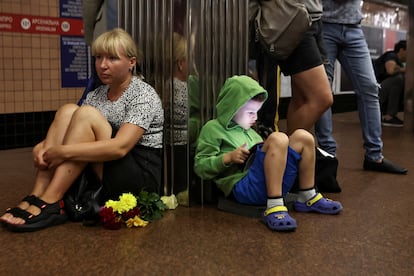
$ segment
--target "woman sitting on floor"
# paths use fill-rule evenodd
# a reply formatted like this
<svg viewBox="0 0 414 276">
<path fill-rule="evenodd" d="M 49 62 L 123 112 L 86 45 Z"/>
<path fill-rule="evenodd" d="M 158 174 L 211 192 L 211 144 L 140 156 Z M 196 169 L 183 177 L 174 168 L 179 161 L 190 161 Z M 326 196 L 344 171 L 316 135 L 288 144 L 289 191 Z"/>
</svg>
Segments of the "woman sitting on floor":
<svg viewBox="0 0 414 276">
<path fill-rule="evenodd" d="M 69 188 L 89 164 L 103 184 L 104 196 L 103 200 L 114 199 L 124 192 L 138 193 L 143 189 L 149 192 L 159 192 L 161 185 L 162 154 L 161 153 L 164 116 L 160 98 L 154 89 L 134 75 L 134 69 L 137 63 L 138 51 L 135 42 L 129 34 L 121 29 L 114 29 L 99 36 L 92 45 L 92 53 L 95 58 L 95 67 L 98 75 L 103 84 L 95 90 L 90 92 L 81 107 L 75 104 L 67 104 L 59 108 L 44 140 L 35 146 L 33 150 L 34 163 L 37 171 L 33 189 L 30 195 L 25 197 L 17 207 L 9 209 L 0 219 L 9 230 L 22 232 L 39 230 L 49 226 L 61 224 L 67 220 L 62 199 Z"/>
</svg>

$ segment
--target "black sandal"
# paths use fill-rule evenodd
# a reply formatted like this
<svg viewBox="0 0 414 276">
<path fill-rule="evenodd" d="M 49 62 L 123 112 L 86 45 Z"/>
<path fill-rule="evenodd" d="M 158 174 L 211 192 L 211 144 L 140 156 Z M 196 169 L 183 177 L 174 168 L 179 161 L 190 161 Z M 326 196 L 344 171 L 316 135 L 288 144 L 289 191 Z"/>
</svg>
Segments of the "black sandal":
<svg viewBox="0 0 414 276">
<path fill-rule="evenodd" d="M 34 215 L 26 211 L 19 208 L 22 211 L 15 211 L 17 217 L 19 217 L 25 220 L 25 224 L 7 224 L 7 228 L 11 231 L 16 232 L 30 232 L 40 230 L 52 226 L 62 224 L 67 221 L 67 216 L 64 210 L 64 204 L 63 200 L 59 200 L 55 203 L 49 204 L 37 197 L 34 197 L 32 204 L 40 209 L 40 213 L 38 215 Z"/>
<path fill-rule="evenodd" d="M 30 213 L 19 207 L 15 207 L 6 209 L 4 214 L 9 213 L 15 217 L 23 217 L 26 215 L 30 215 Z M 36 197 L 35 195 L 27 195 L 20 201 L 23 202 L 28 202 L 30 206 L 31 205 L 35 203 Z M 7 223 L 5 220 L 1 220 L 0 218 L 0 220 L 3 225 L 7 225 Z"/>
</svg>

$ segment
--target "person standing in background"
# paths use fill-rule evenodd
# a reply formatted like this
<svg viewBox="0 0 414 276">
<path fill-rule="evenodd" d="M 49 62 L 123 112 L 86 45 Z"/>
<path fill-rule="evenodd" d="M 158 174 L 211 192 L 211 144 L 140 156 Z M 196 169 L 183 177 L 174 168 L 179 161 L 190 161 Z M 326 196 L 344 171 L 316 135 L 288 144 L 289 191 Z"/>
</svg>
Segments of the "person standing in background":
<svg viewBox="0 0 414 276">
<path fill-rule="evenodd" d="M 312 24 L 297 47 L 293 51 L 286 60 L 278 60 L 265 53 L 263 49 L 256 50 L 259 81 L 269 92 L 269 100 L 264 104 L 262 109 L 258 115 L 258 131 L 262 137 L 265 136 L 261 130 L 266 130 L 265 133 L 270 134 L 269 128 L 275 131 L 274 121 L 277 110 L 277 103 L 275 90 L 276 84 L 276 70 L 278 64 L 284 75 L 291 76 L 291 80 L 292 96 L 288 107 L 287 116 L 287 133 L 291 134 L 297 129 L 305 129 L 309 131 L 313 128 L 315 123 L 320 117 L 333 103 L 333 97 L 327 76 L 323 66 L 324 58 L 321 28 L 322 4 L 320 0 L 300 0 L 305 5 L 312 20 Z"/>
<path fill-rule="evenodd" d="M 376 80 L 370 55 L 363 31 L 360 24 L 362 19 L 361 6 L 361 0 L 345 0 L 341 1 L 327 0 L 323 0 L 323 17 L 322 15 L 324 41 L 327 57 L 327 63 L 325 67 L 329 80 L 332 86 L 334 75 L 334 64 L 336 59 L 338 59 L 342 67 L 349 77 L 355 91 L 365 150 L 365 156 L 363 166 L 365 170 L 375 171 L 399 174 L 407 174 L 407 169 L 403 168 L 384 158 L 382 153 L 383 145 L 382 138 L 381 117 L 378 93 L 378 85 Z M 337 145 L 332 133 L 333 128 L 332 121 L 332 110 L 329 108 L 315 125 L 315 133 L 319 146 L 324 150 L 336 156 Z"/>
</svg>

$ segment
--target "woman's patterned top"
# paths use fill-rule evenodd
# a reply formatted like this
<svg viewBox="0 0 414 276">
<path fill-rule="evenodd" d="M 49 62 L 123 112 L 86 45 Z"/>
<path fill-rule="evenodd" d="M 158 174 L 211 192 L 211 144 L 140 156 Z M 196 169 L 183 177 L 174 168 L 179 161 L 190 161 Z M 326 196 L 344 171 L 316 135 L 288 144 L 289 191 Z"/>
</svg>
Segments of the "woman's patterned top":
<svg viewBox="0 0 414 276">
<path fill-rule="evenodd" d="M 103 85 L 88 93 L 87 97 L 83 103 L 83 106 L 87 104 L 93 106 L 99 110 L 111 125 L 115 132 L 125 123 L 129 123 L 137 125 L 146 130 L 142 137 L 138 142 L 139 145 L 155 148 L 162 148 L 163 142 L 163 132 L 164 114 L 160 98 L 153 87 L 136 77 L 133 77 L 130 84 L 121 96 L 116 101 L 110 101 L 107 96 L 109 86 Z"/>
</svg>

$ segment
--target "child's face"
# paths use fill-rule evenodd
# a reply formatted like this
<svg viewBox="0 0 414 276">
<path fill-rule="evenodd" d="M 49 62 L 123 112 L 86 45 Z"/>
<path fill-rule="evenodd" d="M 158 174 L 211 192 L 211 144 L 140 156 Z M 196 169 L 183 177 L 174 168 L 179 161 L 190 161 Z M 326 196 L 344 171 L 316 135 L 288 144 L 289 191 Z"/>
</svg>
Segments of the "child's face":
<svg viewBox="0 0 414 276">
<path fill-rule="evenodd" d="M 240 108 L 235 115 L 233 119 L 233 121 L 237 123 L 239 125 L 246 130 L 250 128 L 256 123 L 258 110 L 260 109 L 263 103 L 263 102 L 256 101 L 252 100 L 250 100 Z"/>
</svg>

